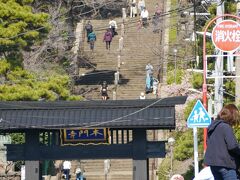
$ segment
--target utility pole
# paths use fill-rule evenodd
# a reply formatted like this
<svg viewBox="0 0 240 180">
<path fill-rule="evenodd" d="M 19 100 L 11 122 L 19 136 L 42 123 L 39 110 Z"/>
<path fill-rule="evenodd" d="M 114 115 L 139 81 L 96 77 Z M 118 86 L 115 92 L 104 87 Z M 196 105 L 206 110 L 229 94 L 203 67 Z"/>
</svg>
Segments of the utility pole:
<svg viewBox="0 0 240 180">
<path fill-rule="evenodd" d="M 194 39 L 194 52 L 195 64 L 195 68 L 198 68 L 199 62 L 199 57 L 197 52 L 198 52 L 197 37 L 196 30 L 197 32 L 196 21 L 197 23 L 196 14 L 196 0 L 193 1 L 194 5 L 194 30 L 192 39 Z M 191 65 L 192 63 L 192 68 L 194 68 L 194 64 L 192 61 Z"/>
<path fill-rule="evenodd" d="M 236 58 L 236 64 L 235 62 L 236 67 L 236 71 L 235 69 L 236 75 L 237 77 L 236 78 L 235 94 L 237 95 L 235 99 L 236 106 L 237 105 L 239 105 L 240 103 L 240 78 L 238 76 L 240 76 L 240 58 L 238 55 Z M 238 2 L 237 5 L 237 16 L 240 17 L 240 2 Z"/>
<path fill-rule="evenodd" d="M 219 113 L 223 106 L 223 77 L 222 79 L 223 73 L 223 56 L 222 58 L 223 52 L 218 50 L 217 49 L 217 54 L 220 55 L 216 58 L 215 69 L 215 74 L 216 78 L 215 79 L 215 83 L 214 88 L 215 86 L 214 95 L 214 112 L 215 118 L 218 113 Z M 224 2 L 220 1 L 222 0 L 217 0 L 217 16 L 220 16 L 224 14 Z M 215 21 L 218 23 L 222 21 L 222 18 L 220 18 Z M 219 78 L 220 77 L 222 78 Z"/>
</svg>

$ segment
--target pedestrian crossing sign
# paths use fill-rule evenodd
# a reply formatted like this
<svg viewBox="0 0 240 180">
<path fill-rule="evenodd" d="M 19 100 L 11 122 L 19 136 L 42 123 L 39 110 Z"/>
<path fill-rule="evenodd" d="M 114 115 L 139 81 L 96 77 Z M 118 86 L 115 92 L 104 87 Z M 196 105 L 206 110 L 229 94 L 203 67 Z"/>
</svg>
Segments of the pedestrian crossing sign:
<svg viewBox="0 0 240 180">
<path fill-rule="evenodd" d="M 195 105 L 189 116 L 187 120 L 187 125 L 189 128 L 198 127 L 207 127 L 209 126 L 211 122 L 211 118 L 206 110 L 200 100 L 198 100 Z"/>
</svg>

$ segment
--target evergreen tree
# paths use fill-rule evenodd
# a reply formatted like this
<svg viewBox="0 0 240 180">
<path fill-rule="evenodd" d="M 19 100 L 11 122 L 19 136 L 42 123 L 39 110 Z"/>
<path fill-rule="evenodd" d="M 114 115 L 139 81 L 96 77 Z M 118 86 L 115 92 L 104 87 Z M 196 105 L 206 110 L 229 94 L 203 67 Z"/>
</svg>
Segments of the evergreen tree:
<svg viewBox="0 0 240 180">
<path fill-rule="evenodd" d="M 20 50 L 24 48 L 25 49 L 29 49 L 32 44 L 37 41 L 41 39 L 48 32 L 49 26 L 48 21 L 47 23 L 48 18 L 48 14 L 44 13 L 33 13 L 32 7 L 30 5 L 33 0 L 0 0 L 0 56 L 4 55 L 6 59 L 11 53 L 15 53 Z"/>
<path fill-rule="evenodd" d="M 53 72 L 52 71 L 52 75 L 46 74 L 39 77 L 35 74 L 23 69 L 20 67 L 11 67 L 10 63 L 3 59 L 0 59 L 0 101 L 31 101 L 44 100 L 48 101 L 61 100 L 80 100 L 82 96 L 75 96 L 71 95 L 69 88 L 70 88 L 70 78 L 65 75 L 60 75 Z"/>
</svg>

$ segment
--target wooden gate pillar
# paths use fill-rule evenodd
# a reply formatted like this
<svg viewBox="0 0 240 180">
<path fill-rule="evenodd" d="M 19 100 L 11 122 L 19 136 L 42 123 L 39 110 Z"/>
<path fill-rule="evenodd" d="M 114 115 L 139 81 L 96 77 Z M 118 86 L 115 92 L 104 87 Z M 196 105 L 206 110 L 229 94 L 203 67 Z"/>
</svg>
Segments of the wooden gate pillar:
<svg viewBox="0 0 240 180">
<path fill-rule="evenodd" d="M 148 169 L 147 150 L 147 140 L 146 129 L 133 129 L 133 180 L 148 180 L 149 178 L 148 173 Z"/>
<path fill-rule="evenodd" d="M 28 180 L 41 180 L 41 176 L 40 165 L 39 161 L 25 161 L 25 179 Z"/>
<path fill-rule="evenodd" d="M 39 131 L 37 130 L 27 130 L 25 134 L 25 159 L 26 157 L 25 166 L 25 172 L 26 180 L 40 180 L 42 175 L 41 174 L 39 161 L 30 161 L 27 159 L 39 159 Z"/>
</svg>

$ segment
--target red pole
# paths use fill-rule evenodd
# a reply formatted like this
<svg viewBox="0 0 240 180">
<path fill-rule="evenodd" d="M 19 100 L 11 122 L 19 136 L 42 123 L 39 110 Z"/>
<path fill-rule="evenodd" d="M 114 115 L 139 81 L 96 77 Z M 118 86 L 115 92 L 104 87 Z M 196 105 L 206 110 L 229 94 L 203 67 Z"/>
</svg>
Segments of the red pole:
<svg viewBox="0 0 240 180">
<path fill-rule="evenodd" d="M 206 62 L 207 64 L 206 55 L 206 34 L 207 30 L 212 23 L 216 20 L 223 17 L 232 17 L 237 19 L 240 20 L 240 17 L 233 15 L 229 14 L 225 14 L 221 16 L 218 16 L 214 18 L 209 22 L 205 28 L 203 38 L 203 84 L 202 86 L 203 96 L 202 98 L 203 104 L 206 110 L 207 110 L 207 87 L 206 78 L 207 68 L 206 70 L 207 65 Z M 204 128 L 204 138 L 203 136 L 204 142 L 204 153 L 205 153 L 207 146 L 206 142 L 207 138 L 207 128 Z"/>
<path fill-rule="evenodd" d="M 206 50 L 205 52 L 206 46 L 206 34 L 207 28 L 206 28 L 204 32 L 203 39 L 203 83 L 202 87 L 203 97 L 202 96 L 203 105 L 207 111 L 207 90 L 206 75 L 207 71 L 206 73 Z M 206 142 L 207 134 L 207 128 L 204 128 L 204 153 L 205 153 L 207 146 Z M 206 26 L 208 27 L 209 25 Z"/>
</svg>

